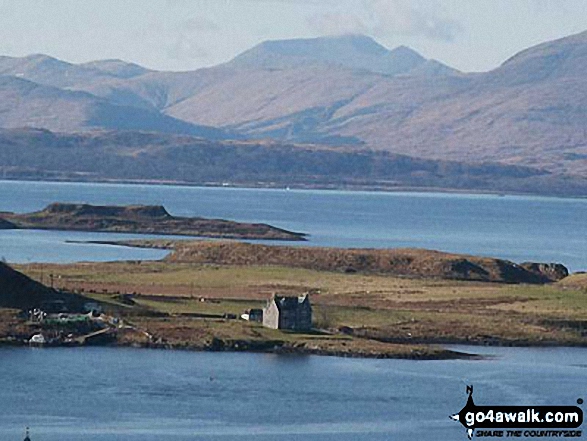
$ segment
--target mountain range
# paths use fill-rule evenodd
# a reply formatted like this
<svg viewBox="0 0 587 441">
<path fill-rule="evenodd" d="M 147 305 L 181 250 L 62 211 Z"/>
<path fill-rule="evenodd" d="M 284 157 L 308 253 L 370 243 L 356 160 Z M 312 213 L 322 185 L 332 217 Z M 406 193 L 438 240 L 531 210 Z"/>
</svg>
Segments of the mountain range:
<svg viewBox="0 0 587 441">
<path fill-rule="evenodd" d="M 587 32 L 527 48 L 490 72 L 463 73 L 403 46 L 389 50 L 366 36 L 356 35 L 263 42 L 222 65 L 189 72 L 159 72 L 116 59 L 79 64 L 68 63 L 45 55 L 21 57 L 0 57 L 0 127 L 12 129 L 27 127 L 43 128 L 56 132 L 93 132 L 97 130 L 168 133 L 167 139 L 184 135 L 217 141 L 217 145 L 254 139 L 271 139 L 270 145 L 303 146 L 303 150 L 314 148 L 348 154 L 381 152 L 416 159 L 474 164 L 487 163 L 525 167 L 541 173 L 587 179 L 587 76 Z"/>
</svg>

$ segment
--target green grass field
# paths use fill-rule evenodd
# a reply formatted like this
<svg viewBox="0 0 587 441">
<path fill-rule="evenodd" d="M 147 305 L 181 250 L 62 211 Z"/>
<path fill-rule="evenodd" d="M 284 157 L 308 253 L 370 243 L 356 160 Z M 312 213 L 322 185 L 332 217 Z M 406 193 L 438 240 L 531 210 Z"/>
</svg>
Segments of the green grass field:
<svg viewBox="0 0 587 441">
<path fill-rule="evenodd" d="M 172 318 L 156 325 L 153 318 L 141 319 L 144 327 L 162 326 L 178 339 L 181 335 L 170 331 L 174 326 L 184 329 L 186 335 L 208 329 L 202 335 L 211 336 L 210 332 L 234 338 L 252 338 L 257 335 L 269 338 L 264 329 L 245 322 L 233 323 L 188 318 L 185 314 L 240 314 L 248 308 L 259 307 L 274 293 L 297 295 L 309 291 L 314 308 L 314 325 L 335 333 L 343 327 L 352 328 L 355 336 L 378 340 L 430 342 L 447 341 L 470 343 L 533 344 L 565 344 L 582 345 L 587 343 L 587 293 L 584 288 L 565 281 L 548 285 L 517 285 L 425 279 L 413 279 L 379 275 L 349 274 L 276 267 L 251 266 L 245 267 L 158 262 L 127 263 L 129 262 L 59 265 L 25 265 L 16 268 L 38 280 L 50 274 L 61 276 L 56 279 L 58 286 L 83 293 L 98 300 L 129 310 L 134 308 L 120 304 L 117 294 L 134 293 L 135 308 L 167 314 Z"/>
</svg>

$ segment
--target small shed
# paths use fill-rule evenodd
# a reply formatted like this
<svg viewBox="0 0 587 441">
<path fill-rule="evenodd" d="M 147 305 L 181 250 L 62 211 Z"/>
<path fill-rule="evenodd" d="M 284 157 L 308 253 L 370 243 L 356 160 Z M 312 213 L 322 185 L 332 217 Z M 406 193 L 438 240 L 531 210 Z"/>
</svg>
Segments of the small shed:
<svg viewBox="0 0 587 441">
<path fill-rule="evenodd" d="M 254 309 L 249 309 L 244 312 L 240 317 L 244 320 L 255 322 L 260 322 L 260 324 L 263 320 L 263 311 L 262 309 L 252 308 Z"/>
</svg>

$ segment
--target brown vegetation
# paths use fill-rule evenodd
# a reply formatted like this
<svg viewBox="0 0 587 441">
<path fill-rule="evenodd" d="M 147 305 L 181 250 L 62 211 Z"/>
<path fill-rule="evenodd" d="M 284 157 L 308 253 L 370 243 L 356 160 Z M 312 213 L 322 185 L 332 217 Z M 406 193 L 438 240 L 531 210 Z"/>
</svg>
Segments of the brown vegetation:
<svg viewBox="0 0 587 441">
<path fill-rule="evenodd" d="M 367 273 L 378 273 L 405 276 L 510 283 L 542 283 L 557 280 L 554 275 L 546 272 L 530 271 L 511 262 L 499 259 L 445 253 L 436 251 L 412 249 L 350 249 L 307 247 L 268 246 L 255 244 L 224 242 L 179 242 L 175 244 L 173 252 L 165 259 L 171 262 L 184 262 L 229 265 L 270 265 L 352 273 L 356 272 Z"/>
<path fill-rule="evenodd" d="M 459 343 L 517 345 L 587 345 L 587 298 L 582 283 L 582 275 L 568 277 L 559 282 L 540 285 L 493 283 L 512 276 L 494 259 L 459 256 L 421 250 L 347 250 L 277 247 L 220 242 L 199 244 L 162 242 L 167 246 L 174 245 L 178 251 L 167 260 L 155 262 L 128 262 L 24 265 L 16 267 L 32 279 L 41 280 L 48 272 L 57 275 L 56 284 L 61 291 L 79 293 L 102 304 L 108 314 L 122 318 L 125 325 L 118 334 L 118 344 L 210 350 L 290 352 L 350 356 L 429 358 L 455 357 L 459 355 L 423 345 L 435 343 Z M 314 308 L 314 326 L 320 330 L 305 335 L 265 329 L 259 325 L 234 319 L 247 309 L 261 307 L 273 293 L 293 295 L 309 293 Z M 31 332 L 13 312 L 6 320 L 0 338 Z M 485 279 L 462 281 L 463 274 L 484 274 Z M 23 275 L 11 270 L 8 274 L 24 282 Z M 557 266 L 545 266 L 541 271 L 554 270 Z M 26 290 L 20 299 L 32 295 Z M 149 246 L 156 246 L 158 241 L 149 241 Z M 282 258 L 286 264 L 276 265 Z"/>
<path fill-rule="evenodd" d="M 587 334 L 587 298 L 583 289 L 572 288 L 565 283 L 575 275 L 547 285 L 508 284 L 407 277 L 398 277 L 390 274 L 366 272 L 337 272 L 264 265 L 227 265 L 162 261 L 156 262 L 81 263 L 69 265 L 28 265 L 19 268 L 36 279 L 43 270 L 62 275 L 58 282 L 65 289 L 81 291 L 127 317 L 143 330 L 169 344 L 190 347 L 210 344 L 214 335 L 225 342 L 225 349 L 249 340 L 300 342 L 299 336 L 285 334 L 267 335 L 252 325 L 219 319 L 226 314 L 240 315 L 245 309 L 261 307 L 273 293 L 296 295 L 309 293 L 314 309 L 314 325 L 339 337 L 343 335 L 353 339 L 353 345 L 369 345 L 374 341 L 408 344 L 443 343 L 460 343 L 526 345 L 564 344 L 569 345 L 585 345 Z M 342 340 L 335 343 L 342 348 Z"/>
<path fill-rule="evenodd" d="M 142 234 L 163 234 L 197 236 L 220 238 L 262 239 L 275 240 L 304 240 L 304 235 L 300 233 L 295 233 L 263 224 L 240 223 L 231 221 L 215 219 L 175 217 L 169 214 L 163 206 L 97 206 L 82 204 L 53 203 L 41 211 L 25 214 L 4 213 L 0 215 L 18 228 L 51 229 L 89 231 L 137 233 Z"/>
</svg>

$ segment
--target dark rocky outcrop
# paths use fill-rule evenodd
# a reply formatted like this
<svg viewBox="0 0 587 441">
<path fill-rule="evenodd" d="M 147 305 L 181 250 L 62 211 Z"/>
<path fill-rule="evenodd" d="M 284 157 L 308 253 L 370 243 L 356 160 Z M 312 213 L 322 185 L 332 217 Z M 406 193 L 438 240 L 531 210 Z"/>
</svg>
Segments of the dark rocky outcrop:
<svg viewBox="0 0 587 441">
<path fill-rule="evenodd" d="M 48 214 L 65 214 L 73 216 L 93 216 L 104 217 L 141 218 L 172 218 L 163 206 L 145 206 L 141 205 L 121 206 L 98 206 L 85 204 L 52 203 L 42 211 Z"/>
<path fill-rule="evenodd" d="M 568 269 L 563 265 L 559 263 L 543 263 L 525 262 L 519 265 L 527 271 L 537 275 L 538 276 L 543 278 L 547 281 L 553 282 L 561 280 L 569 275 Z"/>
<path fill-rule="evenodd" d="M 8 221 L 1 218 L 0 219 L 0 230 L 5 229 L 15 229 L 16 227 L 14 224 Z"/>
<path fill-rule="evenodd" d="M 478 265 L 471 262 L 464 258 L 462 259 L 458 259 L 450 263 L 450 271 L 456 278 L 465 279 L 474 278 L 485 277 L 489 276 L 489 272 L 485 269 Z"/>
</svg>

